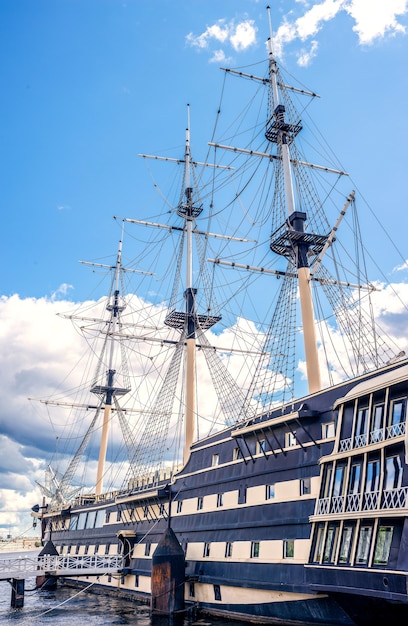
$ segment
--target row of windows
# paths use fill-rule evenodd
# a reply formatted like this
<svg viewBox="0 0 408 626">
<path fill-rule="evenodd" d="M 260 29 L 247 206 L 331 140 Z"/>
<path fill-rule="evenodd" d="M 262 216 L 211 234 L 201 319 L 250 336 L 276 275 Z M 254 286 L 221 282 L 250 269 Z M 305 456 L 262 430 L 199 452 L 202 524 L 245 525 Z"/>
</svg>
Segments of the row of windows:
<svg viewBox="0 0 408 626">
<path fill-rule="evenodd" d="M 294 539 L 288 539 L 282 541 L 282 557 L 285 559 L 289 559 L 294 557 Z M 254 559 L 259 558 L 260 554 L 260 545 L 261 545 L 259 541 L 252 541 L 250 547 L 249 558 Z M 229 558 L 233 557 L 233 542 L 225 542 L 225 548 L 224 557 Z M 203 558 L 207 558 L 211 556 L 211 542 L 205 542 L 203 549 Z"/>
<path fill-rule="evenodd" d="M 354 564 L 360 566 L 383 566 L 388 564 L 395 526 L 386 524 L 379 524 L 376 531 L 373 523 L 363 523 L 359 525 L 346 523 L 340 531 L 340 524 L 330 523 L 326 526 L 318 526 L 313 561 L 318 563 L 347 565 Z"/>
<path fill-rule="evenodd" d="M 405 426 L 407 405 L 407 397 L 392 399 L 389 405 L 389 409 L 387 413 L 387 404 L 384 399 L 371 402 L 367 399 L 364 403 L 361 401 L 345 407 L 343 420 L 346 429 L 351 429 L 351 431 L 342 433 L 342 440 L 340 446 L 340 450 L 354 448 L 375 443 L 404 434 L 405 430 Z"/>
<path fill-rule="evenodd" d="M 299 491 L 297 495 L 303 496 L 311 494 L 311 478 L 309 477 L 299 479 Z M 273 500 L 275 497 L 275 489 L 276 483 L 265 484 L 265 500 Z M 238 492 L 237 499 L 238 497 L 238 504 L 245 504 L 247 501 L 247 487 L 242 487 Z M 216 497 L 216 507 L 219 508 L 224 507 L 225 493 L 219 493 Z M 196 510 L 201 512 L 204 508 L 205 496 L 198 496 L 196 503 Z M 183 507 L 183 501 L 177 501 L 176 510 L 177 513 L 182 513 Z"/>
<path fill-rule="evenodd" d="M 121 549 L 121 543 L 115 544 L 108 543 L 102 545 L 98 544 L 92 545 L 87 544 L 83 545 L 77 544 L 68 544 L 66 547 L 63 543 L 59 548 L 59 554 L 73 554 L 78 555 L 83 547 L 83 554 L 87 555 L 91 553 L 96 555 L 97 554 L 102 554 L 107 555 L 112 554 L 112 549 L 115 549 L 116 553 L 120 553 Z"/>
<path fill-rule="evenodd" d="M 401 488 L 403 476 L 403 466 L 399 455 L 394 454 L 381 459 L 380 455 L 369 457 L 366 460 L 362 457 L 354 457 L 347 462 L 340 462 L 335 466 L 331 463 L 325 465 L 321 497 L 325 498 L 342 496 L 344 493 L 351 494 L 358 494 L 363 490 L 365 494 L 372 492 L 378 492 L 381 486 L 380 481 L 382 473 L 384 473 L 382 489 L 388 491 Z"/>
<path fill-rule="evenodd" d="M 322 431 L 322 439 L 329 439 L 335 437 L 335 422 L 328 422 L 321 425 Z M 263 454 L 268 452 L 268 450 L 272 450 L 272 448 L 266 439 L 258 439 L 255 443 L 255 447 L 254 451 L 255 455 Z M 284 448 L 289 448 L 298 445 L 298 443 L 295 430 L 285 432 L 284 437 Z M 232 460 L 236 461 L 243 458 L 243 450 L 239 447 L 235 447 L 233 450 Z M 212 455 L 212 466 L 218 466 L 220 463 L 220 456 L 217 452 Z"/>
</svg>

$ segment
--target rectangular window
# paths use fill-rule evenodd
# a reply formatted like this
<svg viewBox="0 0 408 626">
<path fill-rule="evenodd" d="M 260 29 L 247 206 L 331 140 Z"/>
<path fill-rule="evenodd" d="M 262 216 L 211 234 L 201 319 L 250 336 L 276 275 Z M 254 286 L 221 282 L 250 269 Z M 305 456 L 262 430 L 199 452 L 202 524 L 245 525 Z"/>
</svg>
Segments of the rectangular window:
<svg viewBox="0 0 408 626">
<path fill-rule="evenodd" d="M 218 495 L 217 493 L 217 508 L 222 507 L 223 505 L 223 493 L 219 493 Z"/>
<path fill-rule="evenodd" d="M 247 488 L 245 487 L 241 487 L 239 488 L 238 499 L 238 504 L 245 504 L 246 502 L 247 492 Z"/>
<path fill-rule="evenodd" d="M 251 550 L 250 557 L 253 558 L 257 558 L 259 557 L 260 543 L 257 541 L 252 541 L 251 544 Z"/>
<path fill-rule="evenodd" d="M 371 428 L 371 442 L 373 443 L 382 440 L 383 418 L 384 414 L 384 404 L 378 404 L 373 407 L 372 421 Z"/>
<path fill-rule="evenodd" d="M 393 532 L 394 528 L 391 526 L 380 526 L 378 529 L 375 549 L 374 560 L 374 564 L 379 565 L 385 565 L 388 563 L 392 540 Z"/>
<path fill-rule="evenodd" d="M 275 495 L 275 484 L 267 484 L 265 487 L 265 499 L 267 500 L 274 499 Z"/>
<path fill-rule="evenodd" d="M 243 458 L 242 452 L 240 448 L 238 447 L 237 447 L 233 449 L 233 460 L 238 460 Z"/>
<path fill-rule="evenodd" d="M 379 490 L 380 470 L 380 462 L 377 458 L 376 460 L 372 460 L 368 462 L 367 466 L 367 470 L 365 492 L 376 492 Z"/>
<path fill-rule="evenodd" d="M 203 504 L 204 500 L 203 496 L 199 496 L 197 500 L 197 510 L 202 510 L 203 508 Z"/>
<path fill-rule="evenodd" d="M 343 494 L 344 470 L 345 470 L 344 466 L 339 466 L 338 468 L 337 466 L 335 473 L 335 477 L 333 489 L 333 496 L 339 496 Z"/>
<path fill-rule="evenodd" d="M 191 581 L 190 580 L 189 587 L 189 596 L 192 598 L 196 597 L 195 596 L 195 583 Z"/>
<path fill-rule="evenodd" d="M 179 500 L 178 502 L 177 500 L 177 513 L 181 513 L 183 504 L 183 501 Z"/>
<path fill-rule="evenodd" d="M 326 466 L 325 464 L 324 472 L 323 485 L 321 497 L 326 498 L 328 498 L 330 494 L 332 477 L 333 472 L 333 468 L 332 464 L 327 464 Z"/>
<path fill-rule="evenodd" d="M 322 557 L 323 549 L 324 530 L 324 526 L 319 526 L 318 530 L 317 531 L 317 535 L 314 554 L 314 559 L 313 557 L 314 562 L 320 562 Z"/>
<path fill-rule="evenodd" d="M 134 586 L 137 587 L 139 587 L 139 575 L 137 574 L 135 574 Z"/>
<path fill-rule="evenodd" d="M 304 478 L 300 479 L 300 494 L 301 496 L 305 495 L 309 495 L 311 492 L 311 480 L 309 476 L 308 478 Z"/>
<path fill-rule="evenodd" d="M 297 445 L 296 436 L 296 432 L 286 432 L 285 435 L 285 447 L 293 447 Z"/>
<path fill-rule="evenodd" d="M 226 542 L 225 553 L 225 558 L 229 558 L 232 557 L 232 550 L 233 546 L 232 542 Z"/>
<path fill-rule="evenodd" d="M 368 413 L 368 407 L 358 409 L 357 419 L 357 423 L 356 427 L 355 436 L 356 442 L 359 437 L 363 438 L 360 444 L 361 445 L 363 440 L 365 444 L 365 437 L 367 429 Z"/>
<path fill-rule="evenodd" d="M 69 530 L 77 530 L 78 516 L 72 516 L 70 520 L 69 526 Z"/>
<path fill-rule="evenodd" d="M 151 547 L 151 543 L 146 543 L 145 546 L 145 553 L 144 551 L 145 556 L 149 556 L 150 555 Z"/>
<path fill-rule="evenodd" d="M 405 421 L 406 405 L 406 399 L 399 399 L 392 402 L 391 419 L 391 425 L 396 425 L 401 423 Z"/>
<path fill-rule="evenodd" d="M 348 494 L 356 494 L 360 493 L 360 489 L 361 467 L 361 463 L 353 463 L 351 467 L 350 474 Z"/>
<path fill-rule="evenodd" d="M 344 564 L 349 563 L 350 559 L 350 555 L 352 543 L 353 531 L 353 526 L 343 526 L 339 556 L 339 562 Z"/>
<path fill-rule="evenodd" d="M 120 510 L 117 511 L 116 520 L 118 522 L 120 522 L 122 518 L 122 511 Z"/>
<path fill-rule="evenodd" d="M 210 546 L 211 544 L 206 542 L 205 544 L 204 542 L 203 557 L 209 557 L 210 555 Z"/>
<path fill-rule="evenodd" d="M 221 601 L 221 592 L 220 585 L 216 584 L 214 586 L 213 584 L 214 592 L 214 600 L 217 601 Z"/>
<path fill-rule="evenodd" d="M 219 464 L 219 454 L 213 454 L 212 457 L 212 466 L 218 466 Z"/>
<path fill-rule="evenodd" d="M 294 541 L 293 539 L 291 540 L 284 540 L 283 545 L 283 558 L 293 558 L 294 556 Z"/>
<path fill-rule="evenodd" d="M 401 487 L 402 481 L 402 466 L 401 461 L 399 456 L 393 456 L 386 459 L 386 478 L 384 488 L 385 491 L 389 491 L 393 489 L 397 489 Z"/>
<path fill-rule="evenodd" d="M 77 530 L 81 530 L 85 529 L 86 525 L 87 513 L 80 513 L 79 515 L 77 527 Z"/>
<path fill-rule="evenodd" d="M 104 509 L 101 509 L 97 511 L 96 515 L 95 524 L 95 528 L 98 528 L 103 527 L 106 514 Z"/>
<path fill-rule="evenodd" d="M 373 530 L 371 526 L 362 526 L 360 529 L 357 549 L 357 553 L 356 560 L 357 564 L 367 564 L 368 560 L 370 545 L 371 541 L 372 531 Z"/>
<path fill-rule="evenodd" d="M 338 526 L 331 525 L 328 527 L 325 546 L 323 557 L 323 563 L 333 563 L 335 558 L 336 551 L 338 538 L 338 534 L 339 528 Z"/>
<path fill-rule="evenodd" d="M 329 422 L 327 423 L 323 423 L 322 426 L 322 438 L 325 439 L 334 438 L 335 436 L 335 423 L 333 422 Z"/>
<path fill-rule="evenodd" d="M 89 511 L 88 514 L 86 522 L 86 528 L 94 528 L 96 516 L 96 512 L 95 510 L 93 511 Z"/>
</svg>

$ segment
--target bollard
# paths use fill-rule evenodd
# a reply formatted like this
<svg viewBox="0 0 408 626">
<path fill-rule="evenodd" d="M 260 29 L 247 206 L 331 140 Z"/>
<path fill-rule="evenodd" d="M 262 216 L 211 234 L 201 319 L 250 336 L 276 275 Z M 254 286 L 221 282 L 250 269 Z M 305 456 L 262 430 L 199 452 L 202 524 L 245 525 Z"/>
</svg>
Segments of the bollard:
<svg viewBox="0 0 408 626">
<path fill-rule="evenodd" d="M 11 608 L 22 608 L 24 605 L 24 601 L 25 579 L 15 579 L 13 578 L 11 582 L 12 587 L 11 602 Z"/>
<path fill-rule="evenodd" d="M 159 542 L 152 556 L 151 595 L 151 610 L 153 614 L 160 615 L 173 615 L 184 610 L 184 592 L 185 570 L 185 561 L 184 552 L 178 541 L 176 536 L 171 528 L 167 528 Z"/>
</svg>

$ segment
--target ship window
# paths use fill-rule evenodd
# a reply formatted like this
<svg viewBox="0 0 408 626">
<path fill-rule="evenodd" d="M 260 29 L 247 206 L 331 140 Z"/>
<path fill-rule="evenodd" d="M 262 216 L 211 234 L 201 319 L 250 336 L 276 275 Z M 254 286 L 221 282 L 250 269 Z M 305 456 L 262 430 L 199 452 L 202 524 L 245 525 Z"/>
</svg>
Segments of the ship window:
<svg viewBox="0 0 408 626">
<path fill-rule="evenodd" d="M 393 532 L 394 527 L 390 526 L 380 526 L 378 530 L 375 549 L 374 560 L 374 564 L 383 565 L 388 563 L 392 540 Z"/>
<path fill-rule="evenodd" d="M 362 526 L 360 529 L 357 550 L 357 555 L 356 560 L 357 564 L 366 564 L 368 560 L 369 551 L 373 527 L 369 526 Z"/>
<path fill-rule="evenodd" d="M 265 487 L 265 499 L 268 500 L 273 499 L 275 496 L 275 484 L 267 484 Z"/>
<path fill-rule="evenodd" d="M 257 454 L 261 454 L 265 452 L 266 448 L 266 442 L 264 439 L 262 440 L 257 441 L 256 452 Z"/>
<path fill-rule="evenodd" d="M 78 517 L 79 516 L 72 516 L 70 520 L 69 529 L 70 530 L 75 530 L 77 529 Z"/>
<path fill-rule="evenodd" d="M 237 447 L 233 449 L 233 460 L 238 460 L 243 458 L 242 452 L 240 448 L 238 447 Z"/>
<path fill-rule="evenodd" d="M 202 510 L 203 508 L 204 499 L 203 496 L 199 496 L 197 499 L 197 510 Z"/>
<path fill-rule="evenodd" d="M 296 432 L 286 432 L 285 435 L 285 447 L 293 447 L 297 445 L 296 436 Z"/>
<path fill-rule="evenodd" d="M 333 496 L 339 496 L 343 494 L 343 488 L 345 468 L 344 466 L 338 466 L 336 469 L 335 473 L 335 477 L 333 489 Z"/>
<path fill-rule="evenodd" d="M 324 473 L 323 486 L 321 497 L 326 498 L 328 498 L 330 493 L 333 468 L 332 464 L 327 464 L 324 469 Z"/>
<path fill-rule="evenodd" d="M 325 547 L 323 557 L 323 563 L 332 563 L 334 562 L 337 545 L 339 528 L 333 525 L 329 525 L 327 533 Z"/>
<path fill-rule="evenodd" d="M 116 520 L 118 522 L 120 522 L 122 517 L 122 511 L 120 510 L 117 511 Z"/>
<path fill-rule="evenodd" d="M 219 465 L 219 454 L 213 454 L 212 457 L 212 466 L 216 466 Z"/>
<path fill-rule="evenodd" d="M 225 553 L 225 558 L 228 558 L 232 556 L 232 550 L 233 546 L 232 542 L 226 542 Z"/>
<path fill-rule="evenodd" d="M 145 556 L 149 556 L 150 555 L 151 547 L 151 543 L 149 542 L 145 544 L 145 553 L 144 551 Z"/>
<path fill-rule="evenodd" d="M 405 421 L 406 405 L 406 399 L 399 399 L 392 402 L 391 421 L 391 425 L 396 425 L 401 423 Z"/>
<path fill-rule="evenodd" d="M 97 511 L 96 516 L 95 524 L 95 528 L 99 528 L 103 526 L 104 524 L 105 514 L 105 510 L 101 509 Z"/>
<path fill-rule="evenodd" d="M 86 525 L 86 523 L 87 513 L 85 512 L 80 514 L 78 519 L 77 530 L 80 530 L 85 529 Z"/>
<path fill-rule="evenodd" d="M 206 542 L 205 544 L 204 542 L 203 557 L 209 557 L 210 555 L 210 543 Z"/>
<path fill-rule="evenodd" d="M 300 479 L 300 494 L 301 496 L 305 495 L 309 495 L 311 492 L 311 481 L 310 477 L 306 477 L 308 478 L 304 478 Z"/>
<path fill-rule="evenodd" d="M 110 519 L 110 512 L 108 511 L 106 512 L 105 523 L 109 523 Z"/>
<path fill-rule="evenodd" d="M 283 558 L 293 558 L 294 556 L 294 541 L 293 539 L 291 540 L 284 540 L 283 543 Z"/>
<path fill-rule="evenodd" d="M 367 467 L 366 485 L 365 490 L 367 492 L 376 492 L 379 490 L 380 470 L 380 461 L 377 459 L 368 462 Z"/>
<path fill-rule="evenodd" d="M 214 599 L 217 601 L 221 601 L 221 592 L 220 585 L 217 585 L 217 584 L 213 586 L 214 590 Z"/>
<path fill-rule="evenodd" d="M 361 463 L 353 463 L 351 467 L 349 483 L 349 487 L 348 494 L 356 494 L 360 493 L 361 466 Z"/>
<path fill-rule="evenodd" d="M 383 436 L 382 430 L 383 428 L 384 404 L 379 404 L 374 406 L 373 411 L 371 429 L 370 442 L 375 443 L 382 440 Z"/>
<path fill-rule="evenodd" d="M 401 487 L 402 479 L 402 468 L 401 461 L 399 456 L 393 456 L 386 459 L 386 469 L 385 492 L 393 489 L 397 489 Z"/>
<path fill-rule="evenodd" d="M 327 423 L 323 423 L 322 426 L 322 437 L 323 439 L 327 439 L 335 437 L 335 426 L 334 422 L 329 422 Z"/>
<path fill-rule="evenodd" d="M 245 487 L 241 487 L 239 488 L 238 499 L 238 504 L 244 504 L 246 503 L 247 493 L 247 488 Z"/>
<path fill-rule="evenodd" d="M 366 433 L 367 429 L 368 413 L 368 409 L 369 408 L 365 407 L 358 410 L 357 418 L 357 422 L 354 441 L 356 447 L 363 446 L 361 445 L 366 445 L 367 441 Z"/>
<path fill-rule="evenodd" d="M 195 597 L 195 583 L 190 581 L 189 586 L 189 596 L 193 598 Z"/>
<path fill-rule="evenodd" d="M 88 516 L 86 522 L 86 528 L 94 528 L 96 516 L 96 512 L 95 510 L 93 511 L 89 511 Z"/>
<path fill-rule="evenodd" d="M 135 574 L 135 578 L 134 585 L 135 587 L 139 587 L 139 575 L 137 574 Z"/>
<path fill-rule="evenodd" d="M 253 558 L 257 558 L 259 557 L 260 543 L 257 541 L 252 541 L 251 544 L 251 550 L 250 557 Z"/>
<path fill-rule="evenodd" d="M 223 493 L 219 493 L 218 495 L 217 493 L 217 506 L 218 508 L 223 506 Z"/>
<path fill-rule="evenodd" d="M 110 547 L 110 543 L 107 543 L 105 546 L 105 555 L 109 555 Z"/>
<path fill-rule="evenodd" d="M 143 512 L 144 518 L 148 518 L 149 509 L 148 505 L 145 505 L 143 509 Z"/>
<path fill-rule="evenodd" d="M 319 526 L 318 530 L 317 531 L 317 535 L 314 554 L 314 562 L 320 562 L 320 561 L 322 557 L 323 546 L 324 532 L 324 526 Z"/>
<path fill-rule="evenodd" d="M 349 563 L 350 559 L 351 546 L 352 546 L 353 526 L 344 526 L 342 533 L 340 549 L 339 556 L 339 563 Z"/>
<path fill-rule="evenodd" d="M 183 501 L 179 500 L 178 502 L 177 500 L 177 513 L 181 513 L 183 504 Z"/>
</svg>

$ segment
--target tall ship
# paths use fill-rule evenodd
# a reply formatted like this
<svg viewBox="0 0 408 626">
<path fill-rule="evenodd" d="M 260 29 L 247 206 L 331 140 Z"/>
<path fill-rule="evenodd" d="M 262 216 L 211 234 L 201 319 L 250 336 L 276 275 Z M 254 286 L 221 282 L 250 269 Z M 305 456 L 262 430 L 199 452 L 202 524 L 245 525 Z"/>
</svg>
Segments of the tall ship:
<svg viewBox="0 0 408 626">
<path fill-rule="evenodd" d="M 314 127 L 308 126 L 308 114 L 316 94 L 287 80 L 275 57 L 271 31 L 265 73 L 225 69 L 225 86 L 207 158 L 198 163 L 192 156 L 190 113 L 182 151 L 177 157 L 141 154 L 156 188 L 158 169 L 177 170 L 172 182 L 177 189 L 176 201 L 161 192 L 149 215 L 115 218 L 121 230 L 115 261 L 92 263 L 95 274 L 112 276 L 109 298 L 87 301 L 81 309 L 66 315 L 82 331 L 90 358 L 71 369 L 76 381 L 58 396 L 42 400 L 57 424 L 58 454 L 50 461 L 42 487 L 44 501 L 33 508 L 34 521 L 41 523 L 43 542 L 61 555 L 123 555 L 123 569 L 116 575 L 103 575 L 93 584 L 96 591 L 150 600 L 153 555 L 170 527 L 186 561 L 182 579 L 185 605 L 222 617 L 260 623 L 303 624 L 371 624 L 381 618 L 402 620 L 408 617 L 407 431 L 408 362 L 396 337 L 389 332 L 379 304 L 385 285 L 369 277 L 376 257 L 366 256 L 357 208 L 358 200 L 347 172 L 336 164 Z M 241 105 L 244 86 L 251 101 L 226 119 L 224 111 Z M 88 586 L 89 580 L 76 576 L 76 584 Z M 70 443 L 76 446 L 69 463 Z"/>
</svg>

